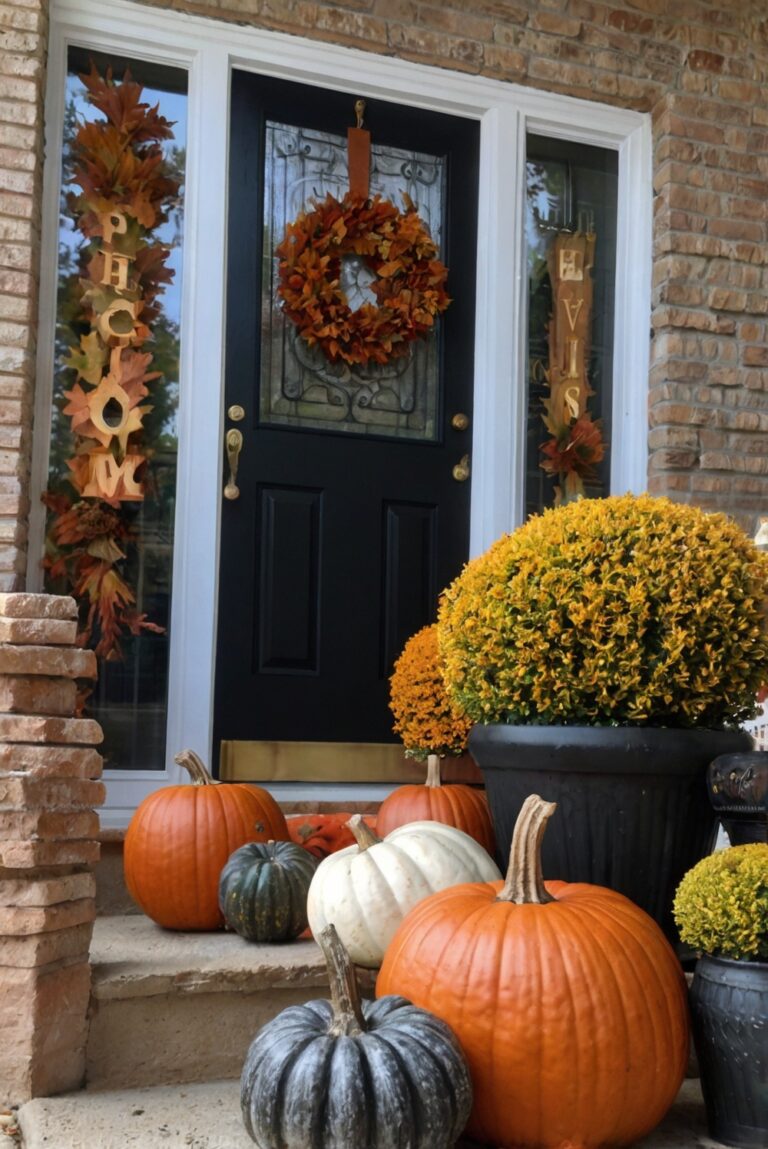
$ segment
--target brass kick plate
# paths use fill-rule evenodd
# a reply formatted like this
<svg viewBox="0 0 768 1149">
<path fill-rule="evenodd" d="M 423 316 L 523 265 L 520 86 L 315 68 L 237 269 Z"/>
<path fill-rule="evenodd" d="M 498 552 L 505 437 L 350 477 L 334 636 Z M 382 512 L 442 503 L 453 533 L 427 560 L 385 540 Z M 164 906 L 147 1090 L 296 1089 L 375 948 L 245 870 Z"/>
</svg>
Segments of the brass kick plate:
<svg viewBox="0 0 768 1149">
<path fill-rule="evenodd" d="M 222 740 L 221 745 L 219 777 L 223 781 L 361 783 L 423 783 L 426 775 L 426 765 L 405 757 L 402 746 L 395 744 L 268 741 L 234 741 Z M 440 766 L 444 782 L 482 782 L 482 776 L 469 755 L 458 758 L 444 758 Z"/>
</svg>

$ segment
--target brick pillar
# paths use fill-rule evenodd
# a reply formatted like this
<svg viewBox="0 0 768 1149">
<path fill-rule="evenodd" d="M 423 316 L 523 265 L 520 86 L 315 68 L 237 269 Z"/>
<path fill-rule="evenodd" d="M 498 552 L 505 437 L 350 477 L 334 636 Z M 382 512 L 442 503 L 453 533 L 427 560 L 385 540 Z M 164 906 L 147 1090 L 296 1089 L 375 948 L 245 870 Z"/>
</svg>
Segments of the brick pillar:
<svg viewBox="0 0 768 1149">
<path fill-rule="evenodd" d="M 99 820 L 94 808 L 103 802 L 102 757 L 93 747 L 102 741 L 102 731 L 95 721 L 75 718 L 76 679 L 96 676 L 95 654 L 75 647 L 76 607 L 72 598 L 35 594 L 0 594 L 0 1034 L 0 1082 L 4 1101 L 20 1101 L 80 1087 L 83 1082 L 90 983 L 89 948 L 95 914 L 95 879 L 91 868 L 97 860 Z"/>
</svg>

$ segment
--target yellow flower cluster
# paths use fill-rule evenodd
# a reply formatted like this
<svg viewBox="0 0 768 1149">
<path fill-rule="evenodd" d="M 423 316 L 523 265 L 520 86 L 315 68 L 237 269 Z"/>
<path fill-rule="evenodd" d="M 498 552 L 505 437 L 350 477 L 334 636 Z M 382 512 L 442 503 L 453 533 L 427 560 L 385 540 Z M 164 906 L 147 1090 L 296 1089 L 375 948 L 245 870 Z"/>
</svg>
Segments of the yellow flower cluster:
<svg viewBox="0 0 768 1149">
<path fill-rule="evenodd" d="M 768 959 L 768 844 L 754 843 L 724 850 L 702 860 L 687 873 L 678 887 L 674 903 L 674 915 L 682 940 L 696 950 L 712 955 L 736 959 L 757 960 Z"/>
<path fill-rule="evenodd" d="M 765 624 L 768 595 L 768 556 L 759 552 L 741 529 L 724 516 L 643 494 L 577 501 L 536 516 L 468 564 L 444 594 L 437 622 L 446 688 L 457 705 L 477 723 L 639 725 L 718 728 L 736 724 L 756 714 L 755 694 L 768 679 L 768 631 Z"/>
<path fill-rule="evenodd" d="M 394 730 L 402 739 L 408 755 L 424 761 L 430 754 L 459 756 L 464 752 L 472 722 L 461 714 L 450 701 L 444 686 L 438 651 L 436 625 L 431 625 L 424 628 L 410 638 L 396 662 L 390 681 L 391 696 L 390 707 L 395 718 Z"/>
</svg>

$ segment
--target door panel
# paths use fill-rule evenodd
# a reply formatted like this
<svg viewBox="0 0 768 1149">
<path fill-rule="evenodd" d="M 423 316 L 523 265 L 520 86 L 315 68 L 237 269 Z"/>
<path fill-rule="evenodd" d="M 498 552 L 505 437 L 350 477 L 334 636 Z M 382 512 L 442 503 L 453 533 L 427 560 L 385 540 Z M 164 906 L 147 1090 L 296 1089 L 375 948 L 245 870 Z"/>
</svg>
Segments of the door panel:
<svg viewBox="0 0 768 1149">
<path fill-rule="evenodd" d="M 425 618 L 431 618 L 439 589 L 437 585 L 438 557 L 438 508 L 434 505 L 388 502 L 385 507 L 385 533 L 383 551 L 383 565 L 384 663 L 381 673 L 388 674 L 403 645 L 402 634 L 410 636 L 423 626 Z"/>
<path fill-rule="evenodd" d="M 322 534 L 322 491 L 271 487 L 261 489 L 260 495 L 259 562 L 258 626 L 255 641 L 253 665 L 261 672 L 319 673 L 318 640 L 320 613 L 320 541 Z"/>
<path fill-rule="evenodd" d="M 381 743 L 394 741 L 387 701 L 392 662 L 411 633 L 435 618 L 438 592 L 457 574 L 468 554 L 470 482 L 456 482 L 451 470 L 469 450 L 471 431 L 452 428 L 451 417 L 459 411 L 471 417 L 473 344 L 478 127 L 472 122 L 374 100 L 365 111 L 373 146 L 372 187 L 424 189 L 425 206 L 439 231 L 452 302 L 429 341 L 420 341 L 405 364 L 344 374 L 301 344 L 275 304 L 273 251 L 282 227 L 313 196 L 345 192 L 338 141 L 352 122 L 355 96 L 235 72 L 232 91 L 225 408 L 239 405 L 246 413 L 240 422 L 225 421 L 244 433 L 237 480 L 241 496 L 222 507 L 215 740 L 249 740 Z M 301 168 L 294 165 L 298 139 L 307 150 Z M 289 175 L 309 171 L 304 182 Z"/>
</svg>

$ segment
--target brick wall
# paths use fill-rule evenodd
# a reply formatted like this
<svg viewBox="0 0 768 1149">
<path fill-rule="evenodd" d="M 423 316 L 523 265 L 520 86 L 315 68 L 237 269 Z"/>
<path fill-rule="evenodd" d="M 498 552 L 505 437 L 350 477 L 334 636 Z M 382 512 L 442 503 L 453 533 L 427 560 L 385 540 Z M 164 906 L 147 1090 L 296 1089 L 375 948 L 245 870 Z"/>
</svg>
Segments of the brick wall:
<svg viewBox="0 0 768 1149">
<path fill-rule="evenodd" d="M 653 113 L 655 216 L 652 367 L 649 396 L 650 422 L 649 490 L 731 512 L 751 533 L 757 512 L 768 513 L 768 24 L 768 0 L 619 0 L 611 4 L 580 0 L 350 0 L 333 4 L 300 0 L 173 0 L 173 8 L 347 45 L 353 47 Z"/>
<path fill-rule="evenodd" d="M 44 68 L 47 40 L 47 6 L 45 0 L 9 0 L 0 7 L 0 591 L 12 590 L 24 584 L 29 460 L 31 437 L 35 344 L 35 324 L 39 252 Z"/>
<path fill-rule="evenodd" d="M 297 0 L 156 0 L 159 6 L 303 36 L 653 113 L 655 209 L 652 369 L 649 394 L 650 427 L 649 489 L 729 511 L 751 530 L 757 512 L 768 512 L 768 10 L 765 0 L 620 0 L 608 4 L 583 0 L 343 0 L 333 3 Z M 38 209 L 40 96 L 44 19 L 39 0 L 9 0 L 0 10 L 0 180 L 0 355 L 0 589 L 17 584 L 23 558 L 26 479 Z"/>
<path fill-rule="evenodd" d="M 655 222 L 652 363 L 650 393 L 650 490 L 730 511 L 751 531 L 758 513 L 768 513 L 768 123 L 768 18 L 754 24 L 752 49 L 737 24 L 712 38 L 709 49 L 690 54 L 696 65 L 683 75 L 683 90 L 666 93 L 654 108 L 656 217 Z"/>
</svg>

